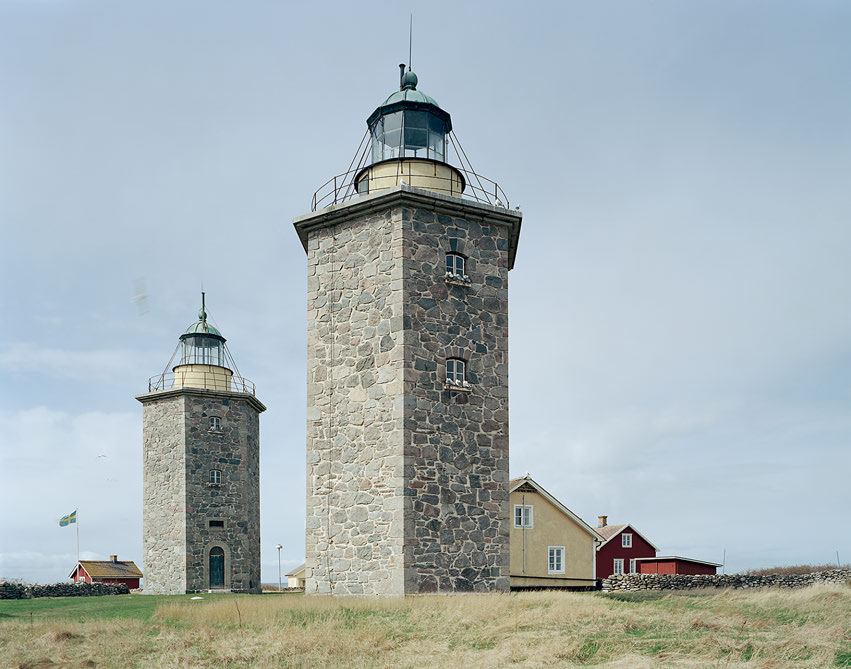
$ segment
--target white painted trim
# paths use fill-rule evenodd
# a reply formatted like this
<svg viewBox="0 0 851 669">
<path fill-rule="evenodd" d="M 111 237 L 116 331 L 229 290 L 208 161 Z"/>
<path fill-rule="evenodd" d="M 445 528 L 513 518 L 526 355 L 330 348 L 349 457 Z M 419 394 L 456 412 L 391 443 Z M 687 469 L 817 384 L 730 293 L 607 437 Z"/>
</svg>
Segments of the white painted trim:
<svg viewBox="0 0 851 669">
<path fill-rule="evenodd" d="M 657 552 L 660 550 L 653 544 L 633 525 L 628 523 L 623 525 L 622 529 L 613 535 L 608 539 L 602 540 L 601 536 L 602 543 L 596 548 L 599 550 L 612 540 L 628 529 L 631 529 L 634 534 L 637 534 Z"/>
<path fill-rule="evenodd" d="M 558 509 L 577 523 L 583 529 L 593 536 L 597 540 L 604 541 L 603 537 L 596 532 L 591 527 L 545 490 L 535 481 L 529 477 L 519 479 L 517 483 L 509 489 L 509 495 L 525 483 L 532 485 L 540 494 Z"/>
<path fill-rule="evenodd" d="M 597 560 L 596 549 L 596 544 L 592 544 L 592 567 L 593 571 L 592 576 L 596 582 L 597 576 L 596 564 Z"/>
<path fill-rule="evenodd" d="M 613 569 L 612 574 L 615 575 L 620 574 L 624 574 L 624 558 L 613 558 Z M 617 563 L 620 562 L 620 571 L 617 570 Z"/>
<path fill-rule="evenodd" d="M 78 576 L 74 577 L 78 567 L 89 576 L 90 580 L 91 577 L 81 562 L 77 562 L 76 566 L 69 575 L 69 578 L 75 578 L 74 582 L 77 582 Z"/>
<path fill-rule="evenodd" d="M 513 508 L 514 508 L 513 522 L 512 527 L 515 529 L 525 529 L 529 530 L 534 528 L 534 510 L 533 505 L 529 504 L 514 504 Z M 529 524 L 524 526 L 525 525 L 516 525 L 516 508 L 529 508 Z"/>
<path fill-rule="evenodd" d="M 638 566 L 637 563 L 636 558 L 630 558 L 629 561 L 629 573 L 638 573 L 637 570 Z"/>
<path fill-rule="evenodd" d="M 565 546 L 548 546 L 548 554 L 547 558 L 548 574 L 565 574 L 566 565 L 565 564 L 565 559 L 566 551 Z M 554 549 L 561 551 L 561 570 L 550 570 L 550 552 Z"/>
</svg>

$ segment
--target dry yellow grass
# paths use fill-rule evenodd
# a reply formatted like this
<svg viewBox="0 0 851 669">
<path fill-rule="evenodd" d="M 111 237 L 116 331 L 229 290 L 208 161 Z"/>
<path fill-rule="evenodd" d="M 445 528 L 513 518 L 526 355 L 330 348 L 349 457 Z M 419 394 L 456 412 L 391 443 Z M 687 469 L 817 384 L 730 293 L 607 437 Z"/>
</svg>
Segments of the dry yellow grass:
<svg viewBox="0 0 851 669">
<path fill-rule="evenodd" d="M 716 593 L 670 594 L 653 598 L 615 598 L 597 594 L 545 592 L 508 595 L 481 595 L 420 597 L 398 600 L 342 599 L 276 595 L 162 604 L 149 622 L 116 620 L 75 623 L 0 623 L 0 667 L 394 667 L 581 667 L 734 667 L 789 668 L 851 666 L 851 618 L 851 587 L 816 586 L 800 590 L 728 591 Z"/>
</svg>

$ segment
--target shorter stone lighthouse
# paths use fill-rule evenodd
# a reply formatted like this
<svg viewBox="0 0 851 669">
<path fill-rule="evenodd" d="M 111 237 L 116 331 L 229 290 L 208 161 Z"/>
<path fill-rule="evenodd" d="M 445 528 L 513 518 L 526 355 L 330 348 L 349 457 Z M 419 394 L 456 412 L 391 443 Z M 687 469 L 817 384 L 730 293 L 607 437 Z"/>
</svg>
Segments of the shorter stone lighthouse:
<svg viewBox="0 0 851 669">
<path fill-rule="evenodd" d="M 143 404 L 143 548 L 145 569 L 144 592 L 150 594 L 176 594 L 212 590 L 260 593 L 259 417 L 266 407 L 256 398 L 253 384 L 240 376 L 220 331 L 208 323 L 203 292 L 198 320 L 185 331 L 163 374 L 150 378 L 148 392 L 135 398 Z"/>
</svg>

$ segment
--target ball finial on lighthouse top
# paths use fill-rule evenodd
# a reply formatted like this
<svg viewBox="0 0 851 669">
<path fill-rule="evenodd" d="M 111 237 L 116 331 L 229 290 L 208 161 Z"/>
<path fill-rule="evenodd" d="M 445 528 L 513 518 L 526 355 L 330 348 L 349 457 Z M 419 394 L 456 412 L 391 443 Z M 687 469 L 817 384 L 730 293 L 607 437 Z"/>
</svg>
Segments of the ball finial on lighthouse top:
<svg viewBox="0 0 851 669">
<path fill-rule="evenodd" d="M 402 77 L 400 89 L 403 90 L 408 89 L 412 90 L 416 90 L 418 79 L 417 75 L 413 72 L 409 70 L 410 71 L 405 72 Z"/>
</svg>

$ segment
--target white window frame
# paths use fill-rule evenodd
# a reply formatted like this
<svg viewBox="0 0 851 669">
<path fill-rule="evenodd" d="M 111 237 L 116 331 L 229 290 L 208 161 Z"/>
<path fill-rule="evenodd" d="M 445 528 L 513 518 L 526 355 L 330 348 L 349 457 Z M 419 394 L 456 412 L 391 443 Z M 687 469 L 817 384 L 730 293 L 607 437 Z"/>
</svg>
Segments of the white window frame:
<svg viewBox="0 0 851 669">
<path fill-rule="evenodd" d="M 565 574 L 565 546 L 548 546 L 548 574 Z M 560 569 L 552 569 L 552 559 L 554 552 L 559 556 Z"/>
<path fill-rule="evenodd" d="M 222 471 L 217 469 L 210 469 L 209 485 L 221 485 L 222 481 Z"/>
<path fill-rule="evenodd" d="M 520 529 L 532 529 L 534 526 L 534 522 L 533 505 L 515 504 L 514 507 L 514 527 Z M 523 519 L 526 523 L 517 524 L 517 510 L 519 509 L 528 510 L 528 515 L 523 512 Z"/>
<path fill-rule="evenodd" d="M 637 570 L 637 561 L 634 557 L 629 560 L 629 573 L 638 573 Z"/>
<path fill-rule="evenodd" d="M 624 533 L 621 535 L 622 541 L 622 548 L 633 548 L 633 533 Z"/>
<path fill-rule="evenodd" d="M 624 574 L 624 562 L 623 558 L 614 558 L 613 561 L 613 575 Z"/>
<path fill-rule="evenodd" d="M 446 269 L 445 273 L 446 277 L 458 280 L 463 280 L 466 276 L 466 257 L 460 253 L 454 252 L 446 252 Z"/>
<path fill-rule="evenodd" d="M 210 416 L 210 422 L 209 420 L 210 427 L 210 431 L 218 432 L 222 430 L 221 425 L 221 418 L 218 416 Z"/>
<path fill-rule="evenodd" d="M 467 361 L 460 358 L 448 358 L 446 361 L 446 384 L 456 387 L 463 387 L 469 385 L 466 380 L 466 369 Z"/>
</svg>

